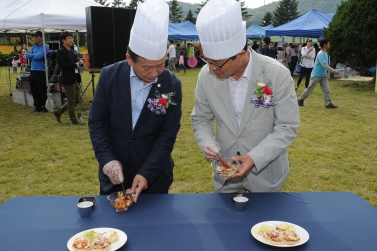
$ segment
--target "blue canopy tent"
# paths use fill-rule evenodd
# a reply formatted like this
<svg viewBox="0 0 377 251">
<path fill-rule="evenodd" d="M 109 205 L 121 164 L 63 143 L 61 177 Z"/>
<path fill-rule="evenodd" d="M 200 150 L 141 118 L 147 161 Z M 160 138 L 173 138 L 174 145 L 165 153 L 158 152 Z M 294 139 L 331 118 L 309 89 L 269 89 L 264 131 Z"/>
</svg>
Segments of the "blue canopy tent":
<svg viewBox="0 0 377 251">
<path fill-rule="evenodd" d="M 246 29 L 246 38 L 249 39 L 261 39 L 265 37 L 266 30 L 257 24 L 253 23 L 250 27 Z"/>
<path fill-rule="evenodd" d="M 312 9 L 299 17 L 289 22 L 274 28 L 266 30 L 266 36 L 283 36 L 304 37 L 319 38 L 323 37 L 323 29 L 328 27 L 328 25 L 331 21 L 335 13 L 326 13 L 320 12 Z"/>
<path fill-rule="evenodd" d="M 199 40 L 199 38 L 195 25 L 189 21 L 185 21 L 187 22 L 177 23 L 169 23 L 168 32 L 168 39 L 177 40 Z"/>
<path fill-rule="evenodd" d="M 271 23 L 270 25 L 264 27 L 262 26 L 260 27 L 266 30 L 274 28 L 274 27 Z"/>
</svg>

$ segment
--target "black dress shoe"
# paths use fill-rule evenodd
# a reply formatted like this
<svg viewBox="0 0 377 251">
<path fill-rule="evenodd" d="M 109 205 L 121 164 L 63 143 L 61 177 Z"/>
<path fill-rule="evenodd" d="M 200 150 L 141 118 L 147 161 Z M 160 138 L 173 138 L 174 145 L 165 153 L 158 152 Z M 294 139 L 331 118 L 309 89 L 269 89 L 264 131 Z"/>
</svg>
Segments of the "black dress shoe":
<svg viewBox="0 0 377 251">
<path fill-rule="evenodd" d="M 71 123 L 74 125 L 84 126 L 87 124 L 84 122 L 80 121 L 76 121 Z"/>
<path fill-rule="evenodd" d="M 54 111 L 53 113 L 58 123 L 59 122 L 60 124 L 61 120 L 60 119 L 61 115 L 60 113 L 59 115 L 57 111 Z"/>
<path fill-rule="evenodd" d="M 330 104 L 326 106 L 326 108 L 333 109 L 338 108 L 338 106 L 333 105 L 335 104 L 330 103 Z"/>
<path fill-rule="evenodd" d="M 43 109 L 39 112 L 44 113 L 48 113 L 49 111 L 45 108 L 41 108 Z"/>
<path fill-rule="evenodd" d="M 298 100 L 298 106 L 304 106 L 304 100 Z"/>
</svg>

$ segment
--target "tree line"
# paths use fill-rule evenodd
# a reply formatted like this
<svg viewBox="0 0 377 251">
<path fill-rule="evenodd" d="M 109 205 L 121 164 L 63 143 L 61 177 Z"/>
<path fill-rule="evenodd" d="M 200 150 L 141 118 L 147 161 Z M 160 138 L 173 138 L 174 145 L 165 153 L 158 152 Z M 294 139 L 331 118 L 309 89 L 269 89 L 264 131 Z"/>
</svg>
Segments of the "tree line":
<svg viewBox="0 0 377 251">
<path fill-rule="evenodd" d="M 170 9 L 169 18 L 170 22 L 174 23 L 178 23 L 182 22 L 189 21 L 195 24 L 196 22 L 196 18 L 193 12 L 190 8 L 186 16 L 183 11 L 182 6 L 179 5 L 178 0 L 171 0 L 168 4 Z M 124 0 L 112 0 L 112 2 L 108 2 L 109 0 L 93 0 L 96 2 L 106 7 L 127 8 L 137 8 L 137 4 L 146 1 L 144 0 L 131 0 L 128 6 Z M 246 20 L 253 15 L 248 14 L 247 8 L 244 1 L 237 0 L 235 1 L 240 2 L 243 20 Z M 198 15 L 201 9 L 209 0 L 202 0 L 202 1 L 199 5 L 200 7 L 193 11 Z"/>
</svg>

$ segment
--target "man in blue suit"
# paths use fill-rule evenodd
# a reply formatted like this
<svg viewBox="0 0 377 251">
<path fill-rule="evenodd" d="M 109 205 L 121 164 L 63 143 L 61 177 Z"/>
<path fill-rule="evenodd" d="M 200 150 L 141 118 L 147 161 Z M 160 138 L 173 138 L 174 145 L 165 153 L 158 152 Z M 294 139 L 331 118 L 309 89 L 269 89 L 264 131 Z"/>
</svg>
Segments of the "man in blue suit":
<svg viewBox="0 0 377 251">
<path fill-rule="evenodd" d="M 101 73 L 89 115 L 89 131 L 96 157 L 99 163 L 100 194 L 109 194 L 113 192 L 122 190 L 120 184 L 124 183 L 124 188 L 130 188 L 136 195 L 133 202 L 137 202 L 138 196 L 142 193 L 167 193 L 173 179 L 173 171 L 174 163 L 171 157 L 171 153 L 180 127 L 182 94 L 180 81 L 164 67 L 169 18 L 169 7 L 165 2 L 153 0 L 148 2 L 139 4 L 131 33 L 129 46 L 126 56 L 127 60 L 119 62 L 104 68 Z M 153 42 L 149 38 L 153 36 Z"/>
</svg>

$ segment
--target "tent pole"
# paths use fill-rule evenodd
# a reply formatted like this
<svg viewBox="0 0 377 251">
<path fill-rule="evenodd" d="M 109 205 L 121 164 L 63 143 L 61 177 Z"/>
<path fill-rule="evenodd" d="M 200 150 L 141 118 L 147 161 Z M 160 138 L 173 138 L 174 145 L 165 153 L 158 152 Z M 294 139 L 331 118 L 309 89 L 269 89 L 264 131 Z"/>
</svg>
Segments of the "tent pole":
<svg viewBox="0 0 377 251">
<path fill-rule="evenodd" d="M 78 55 L 79 53 L 79 35 L 78 30 L 76 30 L 77 36 L 77 43 Z"/>
<path fill-rule="evenodd" d="M 26 44 L 26 48 L 28 48 L 28 39 L 27 30 L 25 30 Z"/>
<path fill-rule="evenodd" d="M 50 101 L 52 101 L 48 91 L 49 84 L 48 79 L 48 69 L 47 62 L 48 64 L 46 51 L 45 34 L 43 27 L 41 30 L 42 30 L 43 46 L 44 55 L 45 71 L 46 84 L 47 90 L 47 101 L 49 104 L 50 105 L 54 103 Z M 47 110 L 50 112 L 51 109 Z M 53 106 L 52 109 L 54 108 Z"/>
</svg>

